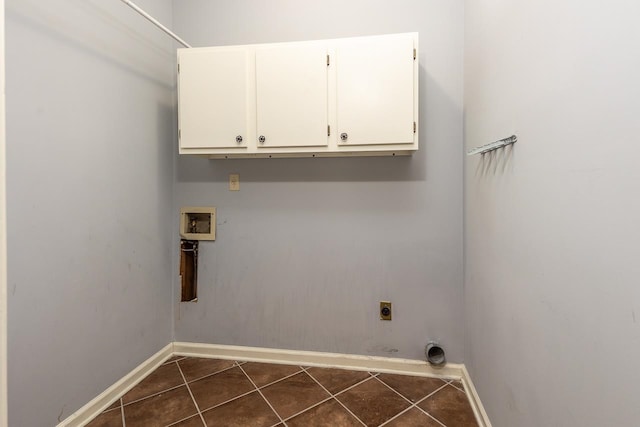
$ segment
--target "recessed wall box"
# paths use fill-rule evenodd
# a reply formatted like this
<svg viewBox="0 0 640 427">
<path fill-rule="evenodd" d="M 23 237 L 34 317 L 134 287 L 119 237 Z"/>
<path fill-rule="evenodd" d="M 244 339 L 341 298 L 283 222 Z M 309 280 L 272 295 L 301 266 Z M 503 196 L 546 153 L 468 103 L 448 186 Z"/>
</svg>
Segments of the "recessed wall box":
<svg viewBox="0 0 640 427">
<path fill-rule="evenodd" d="M 196 240 L 215 240 L 215 224 L 216 222 L 215 207 L 181 207 L 180 234 L 183 239 Z"/>
<path fill-rule="evenodd" d="M 380 320 L 384 320 L 391 321 L 392 319 L 392 303 L 389 301 L 381 301 L 380 304 Z"/>
</svg>

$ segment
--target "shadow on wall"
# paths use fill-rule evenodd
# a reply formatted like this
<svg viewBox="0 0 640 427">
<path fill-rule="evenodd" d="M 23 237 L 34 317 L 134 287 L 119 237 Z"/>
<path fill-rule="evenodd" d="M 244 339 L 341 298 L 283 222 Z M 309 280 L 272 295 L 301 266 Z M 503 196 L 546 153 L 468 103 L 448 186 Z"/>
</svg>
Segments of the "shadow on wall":
<svg viewBox="0 0 640 427">
<path fill-rule="evenodd" d="M 420 131 L 419 150 L 411 156 L 381 157 L 317 158 L 281 159 L 222 159 L 212 160 L 188 155 L 178 156 L 177 165 L 177 182 L 227 182 L 229 173 L 240 173 L 244 182 L 383 182 L 406 181 L 428 181 L 428 161 L 439 162 L 436 158 L 428 156 L 441 150 L 433 148 L 439 145 L 457 144 L 461 141 L 436 141 L 437 136 L 446 132 L 438 130 L 440 126 L 447 127 L 447 123 L 439 123 L 432 119 L 430 105 L 439 112 L 459 109 L 445 92 L 427 72 L 421 63 L 419 70 L 420 88 Z"/>
<path fill-rule="evenodd" d="M 476 154 L 480 157 L 480 161 L 477 164 L 475 174 L 476 177 L 494 176 L 513 172 L 514 156 L 514 145 L 510 145 L 484 154 Z"/>
<path fill-rule="evenodd" d="M 154 28 L 144 29 L 142 21 L 139 28 L 125 23 L 130 19 L 123 19 L 129 12 L 125 5 L 122 9 L 122 17 L 114 15 L 104 7 L 95 4 L 91 1 L 79 0 L 53 1 L 49 2 L 21 0 L 6 3 L 6 21 L 13 21 L 30 28 L 48 38 L 59 41 L 95 58 L 167 89 L 175 89 L 175 84 L 167 84 L 174 79 L 173 68 L 169 65 L 176 60 L 173 47 L 163 40 L 162 44 L 154 42 L 149 31 L 158 31 Z M 123 38 L 127 43 L 140 45 L 138 50 L 123 48 Z M 119 2 L 114 2 L 114 9 L 120 6 Z M 61 3 L 66 5 L 61 8 Z"/>
</svg>

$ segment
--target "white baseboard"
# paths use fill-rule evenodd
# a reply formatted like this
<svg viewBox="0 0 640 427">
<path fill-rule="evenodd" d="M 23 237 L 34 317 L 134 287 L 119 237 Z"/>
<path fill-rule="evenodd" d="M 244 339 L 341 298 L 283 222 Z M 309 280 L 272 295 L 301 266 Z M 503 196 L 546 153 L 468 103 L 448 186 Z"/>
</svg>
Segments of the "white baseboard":
<svg viewBox="0 0 640 427">
<path fill-rule="evenodd" d="M 111 405 L 122 395 L 127 392 L 173 355 L 173 343 L 170 343 L 137 367 L 102 393 L 57 425 L 57 427 L 76 427 L 83 426 L 93 419 Z"/>
<path fill-rule="evenodd" d="M 480 427 L 492 427 L 491 423 L 485 410 L 482 404 L 476 389 L 472 381 L 468 371 L 465 365 L 462 365 L 462 381 L 467 392 L 468 397 L 476 418 L 480 424 Z"/>
<path fill-rule="evenodd" d="M 457 364 L 448 364 L 439 368 L 433 367 L 424 361 L 405 359 L 332 353 L 264 348 L 194 343 L 174 342 L 174 353 L 178 355 L 262 362 L 268 363 L 293 364 L 322 367 L 331 367 L 355 370 L 434 377 L 450 379 L 461 379 L 463 375 L 463 365 Z"/>
</svg>

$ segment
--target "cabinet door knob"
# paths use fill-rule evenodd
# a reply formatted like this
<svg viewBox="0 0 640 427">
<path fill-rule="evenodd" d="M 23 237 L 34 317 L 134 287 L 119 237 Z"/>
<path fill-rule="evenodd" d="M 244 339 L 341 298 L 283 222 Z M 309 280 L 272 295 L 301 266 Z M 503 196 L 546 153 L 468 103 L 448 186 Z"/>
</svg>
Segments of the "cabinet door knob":
<svg viewBox="0 0 640 427">
<path fill-rule="evenodd" d="M 244 138 L 240 135 L 237 135 L 235 139 L 238 144 L 242 143 L 243 139 Z"/>
<path fill-rule="evenodd" d="M 341 133 L 340 136 L 341 141 L 346 141 L 348 138 L 348 134 L 346 133 Z"/>
<path fill-rule="evenodd" d="M 264 135 L 260 135 L 259 138 L 259 142 L 261 143 L 265 143 L 266 139 Z"/>
</svg>

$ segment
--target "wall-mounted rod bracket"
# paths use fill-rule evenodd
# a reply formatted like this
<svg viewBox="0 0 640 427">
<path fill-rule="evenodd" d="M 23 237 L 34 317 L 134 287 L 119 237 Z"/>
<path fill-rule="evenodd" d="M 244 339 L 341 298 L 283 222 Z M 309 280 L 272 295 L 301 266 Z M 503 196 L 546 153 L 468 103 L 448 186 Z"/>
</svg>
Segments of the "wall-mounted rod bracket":
<svg viewBox="0 0 640 427">
<path fill-rule="evenodd" d="M 146 19 L 152 23 L 174 39 L 187 48 L 193 47 L 190 45 L 170 30 L 131 1 L 127 0 L 120 0 L 126 4 Z"/>
<path fill-rule="evenodd" d="M 517 142 L 517 135 L 512 135 L 512 136 L 478 147 L 467 152 L 468 157 L 469 156 L 477 154 L 484 154 L 491 151 L 513 144 Z"/>
</svg>

